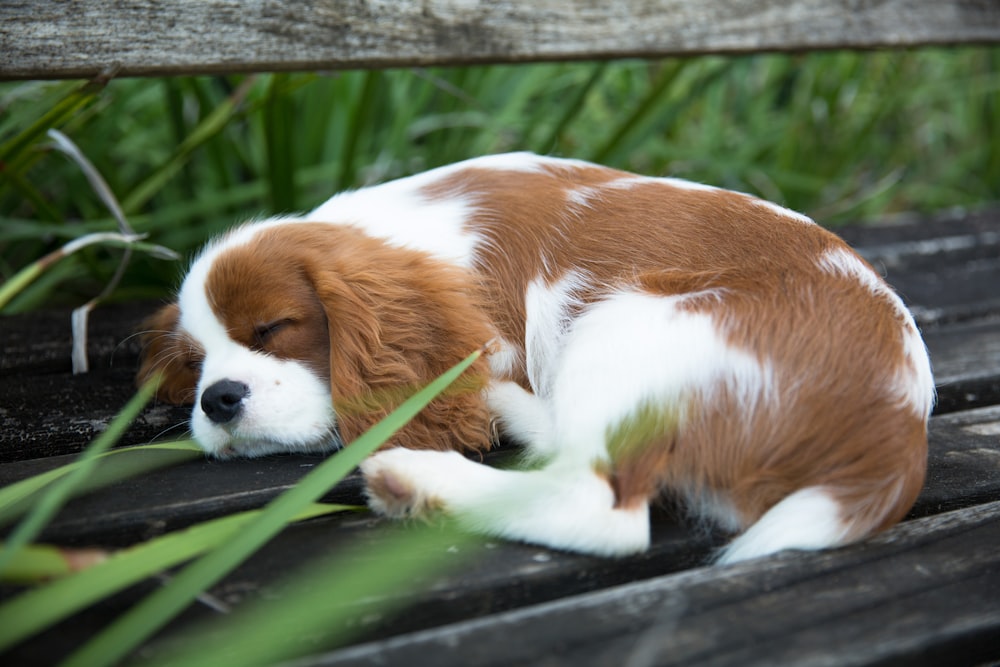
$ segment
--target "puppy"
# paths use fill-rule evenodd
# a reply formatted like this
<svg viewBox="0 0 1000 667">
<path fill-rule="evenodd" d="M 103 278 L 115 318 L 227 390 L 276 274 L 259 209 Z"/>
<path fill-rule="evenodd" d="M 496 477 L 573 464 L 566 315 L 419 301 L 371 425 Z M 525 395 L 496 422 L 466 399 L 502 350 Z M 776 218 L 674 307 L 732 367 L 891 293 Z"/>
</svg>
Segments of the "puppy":
<svg viewBox="0 0 1000 667">
<path fill-rule="evenodd" d="M 817 549 L 848 543 L 894 524 L 905 514 L 921 489 L 926 467 L 926 425 L 935 395 L 929 360 L 914 321 L 898 296 L 841 239 L 799 214 L 750 196 L 675 179 L 640 176 L 588 163 L 519 153 L 474 159 L 378 186 L 337 195 L 306 216 L 251 222 L 210 243 L 192 265 L 175 302 L 150 321 L 139 380 L 162 372 L 161 400 L 194 403 L 191 424 L 195 439 L 213 456 L 255 456 L 273 452 L 330 450 L 354 439 L 412 392 L 488 341 L 491 351 L 474 366 L 462 385 L 437 400 L 362 467 L 372 508 L 392 518 L 446 513 L 474 531 L 580 552 L 612 556 L 640 552 L 649 545 L 649 506 L 664 490 L 680 497 L 693 515 L 740 535 L 720 554 L 722 563 L 757 557 L 788 548 Z M 523 446 L 532 465 L 523 470 L 497 470 L 462 455 L 489 449 L 492 423 Z"/>
</svg>

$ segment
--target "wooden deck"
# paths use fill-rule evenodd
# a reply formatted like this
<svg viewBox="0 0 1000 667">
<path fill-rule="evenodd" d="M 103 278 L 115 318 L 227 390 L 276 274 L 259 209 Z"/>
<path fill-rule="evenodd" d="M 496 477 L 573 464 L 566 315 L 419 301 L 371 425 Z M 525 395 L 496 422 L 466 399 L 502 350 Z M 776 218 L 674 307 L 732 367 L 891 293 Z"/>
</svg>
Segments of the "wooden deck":
<svg viewBox="0 0 1000 667">
<path fill-rule="evenodd" d="M 848 548 L 817 554 L 791 553 L 725 568 L 702 565 L 722 537 L 684 524 L 668 506 L 655 513 L 653 548 L 641 556 L 615 560 L 577 556 L 519 544 L 483 541 L 475 557 L 432 579 L 427 593 L 397 592 L 409 604 L 407 612 L 389 618 L 360 607 L 356 616 L 363 634 L 354 646 L 313 656 L 295 665 L 539 665 L 980 664 L 1000 660 L 1000 210 L 958 213 L 931 220 L 842 230 L 842 234 L 884 273 L 914 310 L 930 350 L 938 385 L 938 406 L 930 426 L 930 468 L 926 487 L 906 522 L 884 534 Z M 130 397 L 137 349 L 128 334 L 155 303 L 101 308 L 91 317 L 91 374 L 71 375 L 68 312 L 49 312 L 0 319 L 0 486 L 69 461 Z M 302 477 L 319 459 L 305 456 L 277 456 L 261 460 L 221 462 L 198 460 L 144 475 L 75 500 L 48 528 L 44 539 L 69 544 L 126 545 L 200 520 L 261 505 Z M 278 577 L 296 565 L 349 544 L 375 542 L 403 528 L 361 513 L 309 521 L 292 527 L 210 592 L 230 607 L 268 594 Z M 158 582 L 135 587 L 1 656 L 5 664 L 51 664 Z M 182 435 L 185 410 L 151 405 L 129 431 L 122 445 Z M 360 502 L 360 481 L 353 476 L 328 494 L 327 500 Z M 219 612 L 199 604 L 165 632 L 167 638 L 184 624 Z M 490 456 L 499 459 L 510 454 L 502 449 Z"/>
</svg>

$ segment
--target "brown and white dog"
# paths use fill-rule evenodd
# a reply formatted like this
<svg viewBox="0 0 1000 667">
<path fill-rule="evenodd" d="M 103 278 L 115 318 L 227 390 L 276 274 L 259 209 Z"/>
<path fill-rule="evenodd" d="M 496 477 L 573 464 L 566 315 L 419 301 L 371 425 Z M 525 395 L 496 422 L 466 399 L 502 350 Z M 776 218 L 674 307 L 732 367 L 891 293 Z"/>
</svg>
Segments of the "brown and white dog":
<svg viewBox="0 0 1000 667">
<path fill-rule="evenodd" d="M 152 318 L 139 379 L 164 372 L 161 400 L 194 404 L 191 425 L 195 437 L 211 456 L 254 456 L 272 452 L 329 450 L 353 439 L 414 390 L 489 341 L 493 344 L 463 387 L 438 399 L 363 467 L 372 508 L 391 517 L 444 512 L 474 531 L 594 554 L 617 555 L 641 551 L 649 544 L 648 507 L 664 489 L 680 496 L 694 515 L 741 534 L 720 556 L 726 563 L 790 548 L 816 549 L 843 544 L 890 526 L 905 514 L 922 486 L 926 464 L 926 424 L 935 397 L 930 364 L 915 322 L 896 294 L 840 239 L 799 214 L 750 196 L 675 179 L 638 176 L 588 163 L 519 153 L 479 158 L 335 197 L 304 217 L 253 221 L 212 242 L 192 264 L 176 301 Z M 490 448 L 492 423 L 523 446 L 535 465 L 525 470 L 494 470 L 462 455 Z"/>
</svg>

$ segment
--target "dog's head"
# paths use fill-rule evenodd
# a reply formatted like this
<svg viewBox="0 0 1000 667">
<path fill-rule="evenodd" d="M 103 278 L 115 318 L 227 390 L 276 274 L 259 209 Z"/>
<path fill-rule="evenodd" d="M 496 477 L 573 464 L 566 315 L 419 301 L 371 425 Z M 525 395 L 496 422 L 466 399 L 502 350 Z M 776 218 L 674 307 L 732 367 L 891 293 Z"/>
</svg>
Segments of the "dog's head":
<svg viewBox="0 0 1000 667">
<path fill-rule="evenodd" d="M 218 456 L 252 456 L 285 451 L 326 451 L 353 439 L 422 385 L 486 341 L 490 334 L 469 303 L 459 275 L 419 253 L 391 247 L 348 226 L 278 220 L 249 224 L 209 245 L 192 265 L 176 299 L 143 324 L 144 351 L 137 379 L 141 382 L 160 374 L 159 400 L 193 406 L 191 426 L 194 437 L 208 453 Z M 450 394 L 401 435 L 405 444 L 422 447 L 485 447 L 488 421 L 478 390 Z M 486 377 L 480 365 L 480 384 Z"/>
</svg>

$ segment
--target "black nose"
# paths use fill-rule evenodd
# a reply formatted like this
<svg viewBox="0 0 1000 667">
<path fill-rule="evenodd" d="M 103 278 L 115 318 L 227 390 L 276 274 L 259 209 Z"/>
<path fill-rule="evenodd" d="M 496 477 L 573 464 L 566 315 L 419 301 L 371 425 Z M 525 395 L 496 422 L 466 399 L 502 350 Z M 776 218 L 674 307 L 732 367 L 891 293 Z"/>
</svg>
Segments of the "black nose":
<svg viewBox="0 0 1000 667">
<path fill-rule="evenodd" d="M 249 388 L 244 383 L 226 379 L 217 382 L 209 386 L 202 394 L 201 403 L 202 410 L 211 421 L 217 424 L 223 424 L 231 421 L 241 412 L 243 399 L 249 394 Z"/>
</svg>

